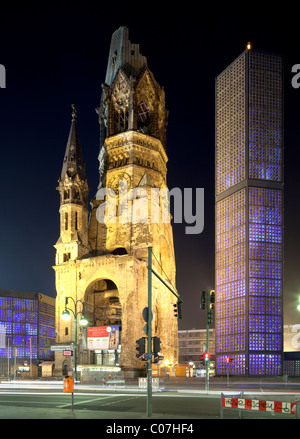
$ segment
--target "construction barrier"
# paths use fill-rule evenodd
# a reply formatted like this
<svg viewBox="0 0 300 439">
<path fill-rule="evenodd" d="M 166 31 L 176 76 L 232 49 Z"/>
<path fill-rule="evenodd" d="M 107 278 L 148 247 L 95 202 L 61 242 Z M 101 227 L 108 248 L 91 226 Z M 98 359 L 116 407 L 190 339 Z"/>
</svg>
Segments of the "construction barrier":
<svg viewBox="0 0 300 439">
<path fill-rule="evenodd" d="M 102 382 L 104 386 L 112 386 L 110 385 L 118 386 L 123 385 L 121 386 L 125 387 L 126 381 L 122 379 L 123 380 L 117 379 L 117 376 L 115 376 L 112 380 L 110 376 L 108 380 L 107 381 L 104 377 L 102 381 Z"/>
<path fill-rule="evenodd" d="M 147 378 L 139 378 L 139 388 L 147 388 Z M 152 388 L 157 389 L 159 388 L 159 378 L 152 378 Z"/>
<path fill-rule="evenodd" d="M 261 414 L 267 412 L 274 415 L 279 413 L 282 414 L 293 415 L 298 419 L 300 416 L 300 405 L 298 399 L 294 402 L 269 401 L 267 400 L 250 399 L 244 398 L 243 393 L 234 397 L 233 395 L 226 395 L 221 392 L 221 418 L 223 418 L 223 409 L 235 409 L 239 410 L 240 417 L 243 410 L 248 410 L 260 412 Z"/>
</svg>

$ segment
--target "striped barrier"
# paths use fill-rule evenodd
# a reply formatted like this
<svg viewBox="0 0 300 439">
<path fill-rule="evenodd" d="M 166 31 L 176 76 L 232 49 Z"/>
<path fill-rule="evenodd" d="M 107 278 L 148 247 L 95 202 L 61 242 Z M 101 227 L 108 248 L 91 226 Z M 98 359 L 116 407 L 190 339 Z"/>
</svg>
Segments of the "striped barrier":
<svg viewBox="0 0 300 439">
<path fill-rule="evenodd" d="M 223 416 L 223 410 L 228 408 L 237 409 L 241 412 L 243 410 L 248 410 L 262 412 L 268 412 L 272 414 L 282 414 L 293 415 L 299 418 L 299 412 L 300 406 L 297 401 L 293 402 L 289 402 L 273 401 L 264 400 L 250 399 L 244 398 L 243 393 L 241 393 L 238 397 L 234 397 L 231 395 L 225 395 L 221 393 L 221 419 Z"/>
<path fill-rule="evenodd" d="M 147 388 L 147 378 L 139 378 L 139 388 Z M 152 378 L 152 388 L 155 389 L 159 389 L 159 378 Z"/>
</svg>

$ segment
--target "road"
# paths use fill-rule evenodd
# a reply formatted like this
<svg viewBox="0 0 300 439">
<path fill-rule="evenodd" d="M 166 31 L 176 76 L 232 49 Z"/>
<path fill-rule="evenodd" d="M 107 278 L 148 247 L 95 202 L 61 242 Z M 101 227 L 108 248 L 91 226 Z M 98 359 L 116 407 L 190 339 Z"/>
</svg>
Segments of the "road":
<svg viewBox="0 0 300 439">
<path fill-rule="evenodd" d="M 145 393 L 114 393 L 110 394 L 104 393 L 86 393 L 79 392 L 74 394 L 74 399 L 73 410 L 75 415 L 85 416 L 85 412 L 93 417 L 104 419 L 116 418 L 119 419 L 146 419 L 146 397 Z M 57 417 L 57 411 L 61 411 L 61 416 L 67 418 L 72 416 L 71 410 L 72 398 L 70 394 L 66 394 L 55 392 L 44 391 L 34 392 L 15 392 L 0 392 L 0 419 L 3 406 L 7 417 L 11 407 L 11 416 L 14 417 L 17 409 L 19 415 L 23 413 L 26 419 L 30 411 L 31 416 L 35 416 L 32 409 L 36 409 L 36 415 L 38 419 L 42 409 L 46 418 Z M 218 417 L 220 411 L 219 400 L 216 396 L 199 398 L 197 395 L 181 395 L 172 392 L 168 393 L 153 394 L 152 402 L 153 410 L 153 417 L 158 418 L 183 419 L 192 418 L 196 419 L 210 417 L 214 418 Z"/>
<path fill-rule="evenodd" d="M 98 419 L 111 420 L 115 419 L 132 420 L 136 423 L 147 419 L 146 412 L 146 391 L 136 388 L 104 390 L 96 386 L 76 386 L 75 389 L 72 410 L 72 395 L 63 393 L 61 384 L 49 383 L 40 383 L 34 389 L 31 384 L 27 385 L 23 383 L 10 384 L 0 383 L 0 419 Z M 221 413 L 221 390 L 211 390 L 207 393 L 192 386 L 178 386 L 176 390 L 174 385 L 159 391 L 152 392 L 152 415 L 151 419 L 172 420 L 183 423 L 187 420 L 212 419 L 220 419 Z M 292 402 L 300 398 L 297 387 L 294 391 L 290 390 L 268 391 L 251 389 L 245 392 L 247 398 L 264 400 Z M 260 418 L 284 417 L 283 415 L 253 412 L 244 410 L 241 416 L 246 419 Z M 225 409 L 224 418 L 235 418 L 239 415 L 237 410 Z M 232 389 L 226 392 L 237 392 Z M 286 417 L 293 418 L 290 414 Z"/>
</svg>

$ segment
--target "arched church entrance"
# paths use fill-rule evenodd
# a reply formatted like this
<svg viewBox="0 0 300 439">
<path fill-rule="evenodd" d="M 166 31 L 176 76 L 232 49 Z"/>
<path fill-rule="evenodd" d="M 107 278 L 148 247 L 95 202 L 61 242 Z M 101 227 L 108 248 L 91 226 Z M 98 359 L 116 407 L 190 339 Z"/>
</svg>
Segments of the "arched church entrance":
<svg viewBox="0 0 300 439">
<path fill-rule="evenodd" d="M 119 366 L 121 347 L 122 315 L 118 289 L 115 283 L 109 279 L 100 279 L 94 281 L 87 287 L 84 298 L 84 310 L 85 316 L 88 320 L 88 326 L 86 329 L 86 350 L 89 364 L 108 366 Z"/>
</svg>

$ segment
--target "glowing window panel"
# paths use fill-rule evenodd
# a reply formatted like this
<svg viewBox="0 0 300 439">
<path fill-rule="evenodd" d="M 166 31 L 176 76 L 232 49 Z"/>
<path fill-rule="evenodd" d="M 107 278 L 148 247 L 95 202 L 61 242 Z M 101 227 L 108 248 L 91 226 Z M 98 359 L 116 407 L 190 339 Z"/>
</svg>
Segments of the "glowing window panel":
<svg viewBox="0 0 300 439">
<path fill-rule="evenodd" d="M 266 350 L 273 351 L 280 351 L 282 348 L 282 343 L 280 334 L 266 334 Z"/>
<path fill-rule="evenodd" d="M 220 375 L 224 374 L 223 375 L 228 373 L 229 370 L 231 374 L 240 375 L 244 375 L 245 373 L 246 361 L 246 356 L 242 354 L 235 354 L 231 356 L 233 360 L 233 361 L 229 363 L 228 364 L 226 360 L 228 357 L 228 355 L 224 355 L 218 356 L 216 358 L 216 373 Z"/>
<path fill-rule="evenodd" d="M 55 328 L 51 327 L 44 326 L 40 325 L 39 332 L 40 336 L 45 337 L 51 338 L 55 338 L 56 336 Z"/>
<path fill-rule="evenodd" d="M 8 297 L 0 297 L 0 309 L 11 309 L 12 307 L 12 299 Z"/>
<path fill-rule="evenodd" d="M 265 314 L 265 300 L 264 298 L 256 297 L 250 297 L 249 300 L 249 309 L 251 314 Z"/>
<path fill-rule="evenodd" d="M 281 297 L 282 293 L 282 281 L 280 280 L 273 280 L 267 279 L 266 282 L 266 296 L 270 296 Z"/>
<path fill-rule="evenodd" d="M 25 309 L 25 299 L 17 298 L 13 298 L 12 303 L 13 301 L 12 308 L 15 310 L 24 311 Z"/>
<path fill-rule="evenodd" d="M 50 348 L 40 348 L 39 351 L 39 358 L 42 358 L 46 360 L 50 360 L 53 359 L 53 350 L 52 352 Z"/>
<path fill-rule="evenodd" d="M 253 314 L 249 316 L 249 331 L 252 332 L 266 332 L 265 317 L 264 315 L 255 315 Z"/>
<path fill-rule="evenodd" d="M 282 326 L 281 317 L 282 316 L 267 315 L 266 318 L 266 332 L 269 333 L 281 333 Z"/>
<path fill-rule="evenodd" d="M 275 244 L 271 243 L 266 245 L 266 258 L 267 260 L 280 261 L 282 260 L 282 246 L 279 244 Z"/>
<path fill-rule="evenodd" d="M 16 346 L 17 350 L 17 358 L 25 358 L 25 348 L 22 346 L 18 345 Z"/>
<path fill-rule="evenodd" d="M 29 358 L 31 357 L 32 359 L 36 359 L 38 358 L 37 353 L 37 348 L 35 347 L 29 348 L 31 347 L 26 347 L 25 350 L 25 358 Z"/>
<path fill-rule="evenodd" d="M 16 334 L 24 334 L 25 332 L 25 323 L 13 323 L 12 328 L 13 326 L 13 332 L 14 336 Z"/>
<path fill-rule="evenodd" d="M 266 312 L 267 314 L 276 315 L 280 315 L 282 310 L 281 309 L 281 299 L 275 298 L 271 297 L 273 298 L 266 298 Z"/>
<path fill-rule="evenodd" d="M 266 369 L 265 373 L 269 375 L 279 375 L 281 374 L 282 366 L 282 359 L 281 355 L 277 354 L 269 354 L 271 355 L 266 355 Z"/>
<path fill-rule="evenodd" d="M 12 333 L 12 324 L 10 322 L 0 321 L 1 325 L 5 327 L 5 331 L 6 337 L 11 335 Z"/>
<path fill-rule="evenodd" d="M 37 335 L 37 324 L 26 323 L 26 334 L 31 336 L 32 335 Z"/>
<path fill-rule="evenodd" d="M 250 278 L 249 281 L 249 293 L 250 295 L 263 296 L 265 295 L 265 280 L 263 279 L 256 279 Z"/>
<path fill-rule="evenodd" d="M 25 318 L 26 322 L 31 323 L 37 323 L 37 318 L 38 314 L 39 313 L 35 312 L 26 311 L 26 316 Z"/>
<path fill-rule="evenodd" d="M 265 225 L 261 224 L 250 224 L 249 229 L 249 237 L 250 241 L 265 241 Z"/>
<path fill-rule="evenodd" d="M 26 310 L 29 311 L 35 311 L 36 313 L 37 309 L 37 302 L 38 304 L 37 300 L 26 300 Z"/>
<path fill-rule="evenodd" d="M 25 335 L 19 335 L 15 334 L 13 337 L 13 346 L 17 347 L 24 346 L 25 346 Z"/>
<path fill-rule="evenodd" d="M 25 312 L 23 311 L 13 311 L 12 316 L 13 323 L 14 322 L 24 322 L 25 320 Z"/>
<path fill-rule="evenodd" d="M 230 349 L 232 352 L 237 351 L 244 351 L 245 349 L 245 336 L 246 335 L 242 334 L 231 335 L 231 347 Z"/>
<path fill-rule="evenodd" d="M 30 349 L 30 345 L 33 349 L 33 347 L 37 347 L 37 336 L 33 335 L 27 335 L 26 338 L 26 347 L 29 347 Z"/>
<path fill-rule="evenodd" d="M 249 354 L 249 374 L 252 375 L 264 375 L 265 373 L 265 355 L 263 354 Z"/>
<path fill-rule="evenodd" d="M 249 336 L 249 350 L 255 350 L 253 351 L 261 350 L 265 350 L 265 334 L 261 333 L 250 333 Z"/>
<path fill-rule="evenodd" d="M 3 322 L 11 321 L 12 319 L 12 311 L 10 310 L 4 309 L 0 309 L 0 321 Z"/>
<path fill-rule="evenodd" d="M 265 163 L 263 162 L 253 162 L 251 161 L 249 165 L 250 167 L 250 178 L 259 179 L 265 179 Z"/>
</svg>

